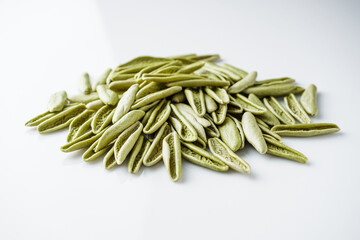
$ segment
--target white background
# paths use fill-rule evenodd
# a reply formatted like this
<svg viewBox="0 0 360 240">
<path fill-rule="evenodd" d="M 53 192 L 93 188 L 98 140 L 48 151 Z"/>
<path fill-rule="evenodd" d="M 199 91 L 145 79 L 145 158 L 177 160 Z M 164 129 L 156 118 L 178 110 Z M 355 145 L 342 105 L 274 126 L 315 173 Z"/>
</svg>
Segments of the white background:
<svg viewBox="0 0 360 240">
<path fill-rule="evenodd" d="M 1 109 L 0 160 L 0 239 L 200 239 L 360 239 L 360 195 L 359 118 L 360 14 L 360 1 L 156 1 L 6 1 L 0 0 L 0 105 Z M 303 88 L 314 82 L 319 90 L 319 115 L 313 122 L 335 122 L 343 129 L 338 134 L 302 139 L 285 139 L 286 144 L 306 154 L 310 160 L 307 165 L 269 156 L 262 156 L 249 147 L 238 153 L 252 165 L 252 175 L 246 176 L 235 172 L 217 173 L 184 161 L 182 181 L 172 184 L 162 163 L 152 168 L 141 168 L 139 175 L 130 175 L 125 165 L 109 171 L 104 169 L 101 160 L 88 163 L 82 162 L 81 153 L 62 153 L 58 147 L 65 143 L 66 131 L 40 136 L 35 129 L 23 127 L 26 121 L 45 110 L 47 98 L 53 92 L 64 89 L 71 93 L 76 93 L 78 76 L 87 70 L 93 78 L 108 68 L 140 55 L 169 56 L 189 53 L 219 53 L 226 62 L 247 70 L 258 70 L 260 80 L 273 77 L 292 76 Z"/>
</svg>

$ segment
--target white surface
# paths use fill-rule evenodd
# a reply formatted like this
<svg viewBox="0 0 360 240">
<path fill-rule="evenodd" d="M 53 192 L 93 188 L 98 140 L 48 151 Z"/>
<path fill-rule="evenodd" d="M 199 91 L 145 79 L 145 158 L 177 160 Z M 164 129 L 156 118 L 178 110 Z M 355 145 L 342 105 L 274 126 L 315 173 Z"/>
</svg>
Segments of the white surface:
<svg viewBox="0 0 360 240">
<path fill-rule="evenodd" d="M 358 108 L 360 48 L 359 1 L 235 1 L 0 1 L 0 78 L 1 84 L 0 104 L 1 108 L 0 167 L 0 239 L 225 239 L 360 239 L 360 201 L 359 112 Z M 44 110 L 48 96 L 53 92 L 64 89 L 75 92 L 77 77 L 86 70 L 94 77 L 105 69 L 140 55 L 168 56 L 195 52 L 199 54 L 219 53 L 226 62 L 250 70 L 257 70 L 260 78 L 292 76 L 302 87 L 314 82 L 318 87 L 320 113 L 314 122 L 335 122 L 343 129 L 339 134 L 303 139 L 285 139 L 285 143 L 299 150 L 309 157 L 308 165 L 257 154 L 249 147 L 238 153 L 252 165 L 252 176 L 245 176 L 232 171 L 225 174 L 215 172 L 184 162 L 182 180 L 178 183 L 171 182 L 162 164 L 141 170 L 137 176 L 129 175 L 125 166 L 107 172 L 100 161 L 83 163 L 80 153 L 63 153 L 58 149 L 65 141 L 66 131 L 41 136 L 34 130 L 23 127 L 26 121 Z"/>
</svg>

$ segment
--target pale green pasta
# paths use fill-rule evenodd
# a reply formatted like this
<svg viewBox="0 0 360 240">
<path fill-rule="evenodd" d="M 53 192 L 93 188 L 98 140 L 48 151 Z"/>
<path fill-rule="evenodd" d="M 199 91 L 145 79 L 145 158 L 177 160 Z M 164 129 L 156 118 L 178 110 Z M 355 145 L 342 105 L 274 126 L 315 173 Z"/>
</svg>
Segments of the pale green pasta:
<svg viewBox="0 0 360 240">
<path fill-rule="evenodd" d="M 306 164 L 308 159 L 304 154 L 284 144 L 284 137 L 306 137 L 334 133 L 340 131 L 339 127 L 332 123 L 312 123 L 310 116 L 315 116 L 318 112 L 316 100 L 317 88 L 313 83 L 306 90 L 297 85 L 293 78 L 285 77 L 258 80 L 257 70 L 248 72 L 227 63 L 216 63 L 221 59 L 218 54 L 201 55 L 187 54 L 179 56 L 163 57 L 141 56 L 113 68 L 108 68 L 94 79 L 87 73 L 82 74 L 77 82 L 79 93 L 68 96 L 67 92 L 61 91 L 52 94 L 47 103 L 47 109 L 24 124 L 29 127 L 36 127 L 39 133 L 48 133 L 63 129 L 68 129 L 66 143 L 59 149 L 65 153 L 83 149 L 82 159 L 87 162 L 102 158 L 103 166 L 108 170 L 118 167 L 127 161 L 128 173 L 137 174 L 143 165 L 144 172 L 156 164 L 164 166 L 172 182 L 181 181 L 183 159 L 206 168 L 221 172 L 232 170 L 248 174 L 251 170 L 250 164 L 238 155 L 245 147 L 254 148 L 259 154 L 268 154 Z M 297 94 L 302 94 L 298 102 Z"/>
</svg>

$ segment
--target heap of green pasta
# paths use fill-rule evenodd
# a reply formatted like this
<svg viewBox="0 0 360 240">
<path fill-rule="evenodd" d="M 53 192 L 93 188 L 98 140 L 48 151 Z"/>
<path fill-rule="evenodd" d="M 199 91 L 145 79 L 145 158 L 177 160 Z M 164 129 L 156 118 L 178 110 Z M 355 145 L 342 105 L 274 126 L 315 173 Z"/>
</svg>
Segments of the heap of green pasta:
<svg viewBox="0 0 360 240">
<path fill-rule="evenodd" d="M 228 64 L 214 64 L 220 61 L 219 55 L 187 55 L 163 58 L 146 56 L 136 58 L 113 69 L 108 69 L 91 83 L 88 73 L 81 75 L 78 84 L 81 94 L 70 96 L 64 91 L 53 93 L 48 102 L 48 110 L 27 122 L 25 126 L 37 126 L 38 133 L 47 133 L 68 127 L 67 143 L 60 148 L 64 153 L 86 148 L 82 156 L 85 161 L 91 161 L 102 156 L 105 168 L 110 169 L 127 161 L 129 173 L 137 173 L 142 165 L 150 167 L 162 160 L 173 181 L 178 181 L 181 176 L 183 159 L 216 171 L 227 171 L 231 169 L 245 173 L 250 173 L 250 165 L 238 156 L 235 152 L 243 148 L 247 142 L 261 154 L 270 154 L 304 163 L 308 161 L 305 155 L 283 144 L 282 136 L 306 137 L 336 132 L 340 130 L 337 125 L 329 123 L 312 123 L 309 116 L 315 116 L 318 111 L 316 103 L 316 87 L 312 84 L 306 89 L 296 85 L 294 79 L 286 77 L 257 81 L 257 72 L 248 72 Z M 279 97 L 283 98 L 285 107 L 279 101 Z M 300 100 L 295 96 L 301 94 Z"/>
</svg>

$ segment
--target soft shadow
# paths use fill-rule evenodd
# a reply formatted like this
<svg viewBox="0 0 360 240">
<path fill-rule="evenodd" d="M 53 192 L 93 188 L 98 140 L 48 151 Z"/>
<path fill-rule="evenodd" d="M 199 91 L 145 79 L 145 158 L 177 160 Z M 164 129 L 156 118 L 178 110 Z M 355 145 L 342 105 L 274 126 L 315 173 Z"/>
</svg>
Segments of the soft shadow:
<svg viewBox="0 0 360 240">
<path fill-rule="evenodd" d="M 85 151 L 84 149 L 81 149 L 73 152 L 65 153 L 66 154 L 64 158 L 63 159 L 62 163 L 64 166 L 71 165 L 80 164 L 82 161 L 83 163 L 82 156 Z"/>
<path fill-rule="evenodd" d="M 229 177 L 233 178 L 236 174 L 236 177 L 241 178 L 245 178 L 254 180 L 258 180 L 258 175 L 256 173 L 255 174 L 251 168 L 251 170 L 249 174 L 245 173 L 238 172 L 230 168 L 229 167 L 229 171 L 224 174 L 228 177 Z"/>
<path fill-rule="evenodd" d="M 239 157 L 240 155 L 240 158 L 244 158 L 242 157 L 245 156 L 250 155 L 248 154 L 254 150 L 250 144 L 249 143 L 245 143 L 245 144 L 244 148 L 240 149 L 239 150 L 235 152 Z"/>
<path fill-rule="evenodd" d="M 313 165 L 313 163 L 309 163 L 309 160 L 306 164 L 298 162 L 294 160 L 284 158 L 276 156 L 270 155 L 271 154 L 266 154 L 265 156 L 266 160 L 272 161 L 275 162 L 283 162 L 285 161 L 289 163 L 290 164 L 294 164 L 298 166 L 301 166 L 308 167 Z"/>
<path fill-rule="evenodd" d="M 25 133 L 29 135 L 31 134 L 38 133 L 37 129 L 35 128 L 37 127 L 28 127 L 24 126 L 26 127 Z"/>
</svg>

